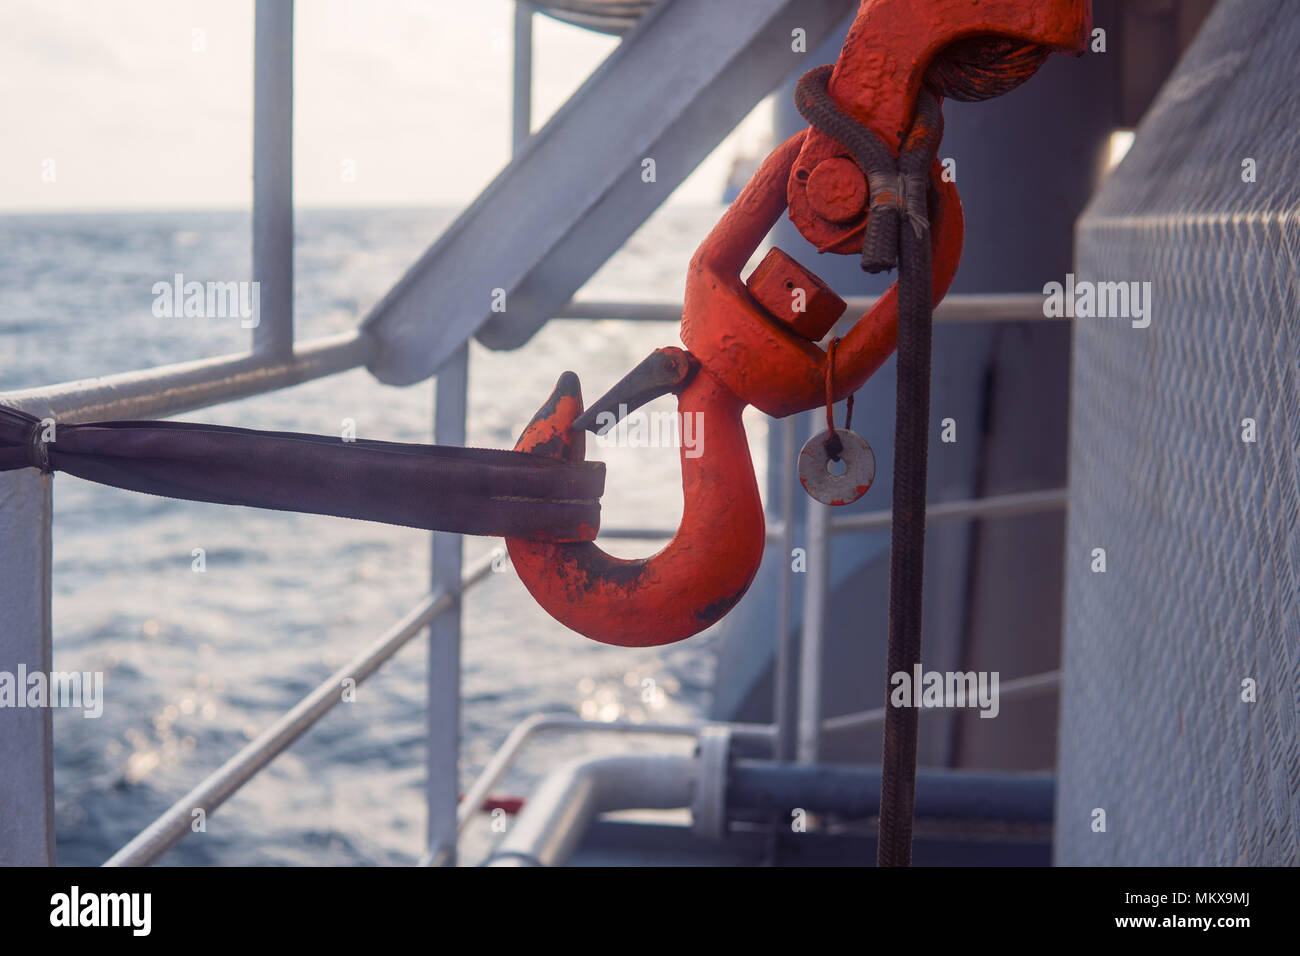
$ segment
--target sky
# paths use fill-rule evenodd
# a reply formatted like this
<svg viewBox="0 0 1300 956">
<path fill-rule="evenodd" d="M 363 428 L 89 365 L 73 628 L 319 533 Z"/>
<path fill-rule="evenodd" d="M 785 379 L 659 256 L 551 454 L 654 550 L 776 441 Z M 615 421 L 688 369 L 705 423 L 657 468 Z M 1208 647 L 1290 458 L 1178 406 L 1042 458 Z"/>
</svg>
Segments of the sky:
<svg viewBox="0 0 1300 956">
<path fill-rule="evenodd" d="M 0 212 L 242 207 L 250 204 L 253 0 L 3 0 L 0 11 Z M 491 179 L 508 160 L 514 3 L 507 0 L 298 0 L 295 11 L 295 201 L 300 206 L 464 205 Z M 614 47 L 618 40 L 536 16 L 535 21 L 533 128 L 538 128 Z M 736 148 L 757 148 L 770 122 L 770 108 L 763 103 L 674 195 L 673 201 L 717 203 Z"/>
</svg>

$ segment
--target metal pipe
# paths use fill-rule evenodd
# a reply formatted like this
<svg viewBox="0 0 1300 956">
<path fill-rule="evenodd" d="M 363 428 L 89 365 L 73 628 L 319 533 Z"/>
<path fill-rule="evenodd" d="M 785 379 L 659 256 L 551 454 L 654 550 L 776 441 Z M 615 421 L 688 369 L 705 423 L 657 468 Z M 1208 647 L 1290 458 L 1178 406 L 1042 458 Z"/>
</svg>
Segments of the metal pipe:
<svg viewBox="0 0 1300 956">
<path fill-rule="evenodd" d="M 934 322 L 989 322 L 1070 321 L 1043 315 L 1044 296 L 1036 293 L 1012 293 L 1008 294 L 949 294 L 935 309 Z M 554 317 L 563 319 L 680 322 L 682 313 L 681 302 L 622 301 L 600 300 L 570 300 Z M 875 305 L 878 296 L 851 296 L 846 299 L 847 307 L 845 315 L 849 317 L 866 313 Z"/>
<path fill-rule="evenodd" d="M 514 21 L 512 128 L 512 153 L 517 154 L 531 134 L 532 112 L 532 85 L 533 9 L 531 5 L 521 1 L 515 4 Z"/>
<path fill-rule="evenodd" d="M 1038 491 L 1008 494 L 977 499 L 970 499 L 932 504 L 927 507 L 927 523 L 982 518 L 1019 516 L 1061 510 L 1068 506 L 1068 487 Z M 889 529 L 893 517 L 888 509 L 836 518 L 830 525 L 833 532 L 859 532 Z"/>
<path fill-rule="evenodd" d="M 51 598 L 52 535 L 52 477 L 33 468 L 0 473 L 0 615 L 0 671 L 14 676 L 23 670 L 50 674 L 52 663 Z M 51 866 L 55 864 L 52 707 L 0 707 L 0 842 L 0 866 Z M 28 691 L 21 676 L 16 691 L 24 700 Z"/>
<path fill-rule="evenodd" d="M 388 632 L 334 673 L 233 757 L 186 794 L 106 862 L 105 866 L 137 866 L 150 864 L 189 832 L 195 811 L 201 809 L 209 815 L 342 700 L 340 689 L 346 679 L 360 684 L 420 632 L 434 619 L 456 604 L 455 596 L 447 593 L 429 594 Z M 464 578 L 460 587 L 467 589 L 491 572 L 493 556 L 489 555 L 477 564 Z"/>
<path fill-rule="evenodd" d="M 1056 688 L 1060 684 L 1061 674 L 1059 670 L 1053 670 L 1048 672 L 1015 679 L 999 684 L 998 694 L 999 700 L 1009 697 L 1033 697 Z M 833 733 L 859 729 L 883 723 L 886 708 L 882 707 L 870 710 L 841 715 L 823 721 L 821 727 L 823 733 Z M 940 708 L 920 710 L 922 716 Z M 943 708 L 946 712 L 952 708 Z"/>
<path fill-rule="evenodd" d="M 927 507 L 927 522 L 935 522 L 1019 516 L 1062 510 L 1068 506 L 1068 488 L 1060 488 L 938 503 Z M 888 530 L 893 516 L 888 509 L 830 518 L 829 528 L 832 533 L 857 532 Z M 638 539 L 651 540 L 672 538 L 677 529 L 625 527 L 600 530 L 600 536 L 612 539 Z M 767 528 L 767 539 L 773 542 L 785 540 L 783 523 L 772 523 Z"/>
<path fill-rule="evenodd" d="M 468 790 L 460 803 L 458 814 L 458 833 L 464 832 L 493 789 L 500 781 L 533 736 L 542 732 L 557 730 L 590 733 L 634 734 L 665 736 L 697 736 L 706 723 L 668 724 L 589 721 L 573 715 L 534 714 L 516 725 Z M 770 742 L 774 737 L 774 729 L 767 724 L 716 724 L 727 729 L 735 739 L 757 742 Z M 446 856 L 429 855 L 422 860 L 420 865 L 445 865 Z"/>
<path fill-rule="evenodd" d="M 293 352 L 293 207 L 292 184 L 293 58 L 293 0 L 257 0 L 255 9 L 254 70 L 252 252 L 254 281 L 258 290 L 258 321 L 253 330 L 253 351 L 286 360 Z"/>
<path fill-rule="evenodd" d="M 455 862 L 459 784 L 462 611 L 459 590 L 463 558 L 463 536 L 456 534 L 435 532 L 431 540 L 431 590 L 452 596 L 455 604 L 430 624 L 427 681 L 427 762 L 426 803 L 427 815 L 426 852 L 433 854 L 445 852 L 449 862 Z M 439 369 L 435 386 L 434 438 L 438 444 L 464 446 L 466 437 L 468 374 L 468 347 L 462 345 Z"/>
<path fill-rule="evenodd" d="M 726 791 L 728 808 L 787 814 L 796 809 L 862 819 L 879 813 L 881 768 L 833 765 L 808 766 L 743 760 L 732 763 Z M 1054 817 L 1055 777 L 1050 773 L 970 771 L 923 767 L 917 769 L 915 812 L 919 818 L 1017 822 L 1050 823 Z"/>
<path fill-rule="evenodd" d="M 1062 510 L 1068 506 L 1068 489 L 1061 488 L 939 503 L 927 507 L 927 520 L 936 522 L 983 518 L 1010 517 Z M 891 523 L 891 512 L 886 509 L 830 519 L 830 529 L 833 533 L 887 530 Z M 600 529 L 600 536 L 612 539 L 650 540 L 671 538 L 678 529 L 638 527 Z M 784 542 L 784 525 L 778 521 L 767 525 L 766 536 L 770 542 Z"/>
<path fill-rule="evenodd" d="M 0 403 L 65 423 L 166 417 L 284 388 L 368 364 L 377 347 L 369 335 L 359 329 L 298 343 L 291 358 L 276 360 L 250 352 L 170 364 L 147 369 L 0 393 Z M 652 311 L 657 319 L 680 321 L 680 305 L 671 306 L 671 315 L 662 313 L 664 306 L 651 303 L 586 303 L 571 303 L 562 318 L 645 320 Z M 837 519 L 834 530 L 868 530 L 859 526 L 863 521 L 875 522 L 870 528 L 888 527 L 887 511 Z M 931 520 L 942 520 L 944 514 L 931 508 Z M 671 532 L 656 531 L 646 537 L 671 536 Z M 1012 501 L 1015 496 L 1004 496 L 987 502 Z M 1031 495 L 1049 495 L 1053 492 L 1034 492 L 1024 496 L 1028 503 Z M 940 509 L 956 507 L 959 502 L 933 506 Z M 945 304 L 966 297 L 950 295 Z M 1057 492 L 1063 502 L 1064 490 Z"/>
<path fill-rule="evenodd" d="M 462 608 L 458 600 L 456 607 L 430 625 L 427 710 L 426 859 L 438 859 L 441 865 L 456 865 L 460 827 L 458 811 L 460 765 Z M 466 442 L 468 406 L 468 344 L 462 344 L 438 369 L 435 390 L 435 443 L 462 446 Z M 523 3 L 515 3 L 512 124 L 512 153 L 517 155 L 531 132 L 532 58 L 532 9 Z M 432 588 L 451 588 L 460 577 L 463 558 L 463 536 L 435 533 L 432 537 Z"/>
<path fill-rule="evenodd" d="M 563 866 L 567 861 L 596 816 L 604 812 L 628 809 L 674 809 L 690 806 L 696 782 L 697 760 L 689 757 L 659 754 L 605 756 L 578 760 L 548 776 L 517 817 L 513 826 L 487 861 L 488 866 Z"/>
<path fill-rule="evenodd" d="M 149 369 L 0 393 L 0 403 L 43 417 L 52 417 L 62 424 L 108 420 L 161 418 L 291 386 L 364 365 L 374 350 L 374 343 L 364 334 L 356 330 L 301 343 L 292 357 L 281 361 L 250 352 L 165 365 Z"/>
<path fill-rule="evenodd" d="M 948 296 L 935 307 L 933 321 L 941 322 L 1052 322 L 1069 320 L 1044 314 L 1044 296 L 1039 293 L 962 293 Z M 850 297 L 849 312 L 865 311 L 875 304 L 876 297 Z"/>
<path fill-rule="evenodd" d="M 781 552 L 778 566 L 779 582 L 777 622 L 777 641 L 774 683 L 773 719 L 777 730 L 775 756 L 780 761 L 794 760 L 798 712 L 798 689 L 799 673 L 796 666 L 799 632 L 792 626 L 793 580 L 790 565 L 794 546 L 793 533 L 794 528 L 795 472 L 793 467 L 786 467 L 781 485 L 780 504 L 782 519 L 779 538 Z M 792 461 L 795 454 L 798 416 L 788 416 L 781 423 L 782 461 Z"/>
<path fill-rule="evenodd" d="M 802 764 L 812 764 L 818 761 L 821 716 L 821 675 L 830 571 L 830 507 L 817 502 L 808 501 L 806 516 L 807 547 L 799 675 L 797 761 Z M 815 435 L 820 430 L 814 419 L 812 431 Z"/>
</svg>

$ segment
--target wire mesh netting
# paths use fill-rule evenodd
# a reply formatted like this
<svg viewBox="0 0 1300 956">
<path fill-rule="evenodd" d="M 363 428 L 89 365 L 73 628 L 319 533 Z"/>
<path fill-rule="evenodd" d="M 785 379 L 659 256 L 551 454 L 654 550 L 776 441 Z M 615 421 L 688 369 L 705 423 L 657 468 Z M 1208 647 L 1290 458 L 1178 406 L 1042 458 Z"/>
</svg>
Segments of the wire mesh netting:
<svg viewBox="0 0 1300 956">
<path fill-rule="evenodd" d="M 1150 327 L 1139 328 L 1125 318 L 1075 320 L 1063 701 L 1055 853 L 1058 864 L 1300 864 L 1300 738 L 1297 733 L 1297 690 L 1300 686 L 1300 490 L 1297 456 L 1300 451 L 1300 307 L 1296 282 L 1300 259 L 1300 5 L 1282 0 L 1223 0 L 1140 125 L 1133 148 L 1079 221 L 1077 281 L 1151 282 Z M 1106 573 L 1094 570 L 1095 548 L 1106 549 Z"/>
</svg>

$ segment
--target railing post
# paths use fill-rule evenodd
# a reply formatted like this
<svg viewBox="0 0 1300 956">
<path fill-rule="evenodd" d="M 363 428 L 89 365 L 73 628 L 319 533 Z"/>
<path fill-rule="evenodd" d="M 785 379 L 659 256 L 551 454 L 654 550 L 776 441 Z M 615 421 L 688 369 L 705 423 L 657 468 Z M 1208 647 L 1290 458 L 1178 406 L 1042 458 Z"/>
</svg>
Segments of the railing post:
<svg viewBox="0 0 1300 956">
<path fill-rule="evenodd" d="M 531 134 L 533 7 L 528 3 L 518 0 L 515 6 L 513 64 L 512 151 L 516 154 Z"/>
<path fill-rule="evenodd" d="M 51 619 L 51 530 L 52 502 L 50 477 L 30 468 L 0 473 L 0 669 L 17 681 L 20 672 L 49 674 L 52 666 Z M 50 707 L 0 706 L 0 865 L 52 866 L 54 862 L 52 715 Z M 18 684 L 14 690 L 25 699 L 28 687 Z"/>
<path fill-rule="evenodd" d="M 458 603 L 431 624 L 428 679 L 428 708 L 427 850 L 429 858 L 444 866 L 456 864 L 457 816 L 459 790 L 461 625 L 462 535 L 436 532 L 432 541 L 432 591 L 456 595 Z M 468 376 L 468 346 L 463 344 L 438 370 L 435 389 L 434 441 L 446 445 L 464 445 L 466 433 Z"/>
<path fill-rule="evenodd" d="M 774 723 L 776 727 L 775 759 L 781 762 L 793 761 L 796 749 L 798 690 L 799 675 L 796 666 L 799 644 L 799 634 L 792 626 L 791 616 L 794 584 L 790 563 L 794 546 L 795 520 L 795 468 L 783 467 L 780 488 L 780 512 L 782 516 L 782 529 L 778 567 L 780 584 L 778 597 L 776 662 L 774 678 Z M 780 461 L 789 463 L 795 461 L 798 423 L 803 417 L 792 415 L 780 421 Z"/>
<path fill-rule="evenodd" d="M 807 568 L 805 579 L 798 701 L 799 718 L 796 760 L 803 764 L 815 764 L 819 756 L 821 719 L 821 678 L 826 619 L 826 609 L 830 580 L 830 506 L 810 500 L 807 505 Z M 812 417 L 812 434 L 817 434 L 822 426 Z"/>
<path fill-rule="evenodd" d="M 426 862 L 441 865 L 456 865 L 458 826 L 462 608 L 459 599 L 463 559 L 462 536 L 435 532 L 432 547 L 432 589 L 458 594 L 457 605 L 431 624 L 428 684 L 428 765 L 427 800 L 428 830 Z M 468 377 L 468 344 L 464 344 L 438 369 L 435 390 L 435 443 L 463 446 L 466 436 Z M 532 6 L 519 1 L 515 11 L 513 85 L 512 150 L 516 155 L 530 134 L 532 66 Z"/>
<path fill-rule="evenodd" d="M 292 185 L 293 52 L 293 0 L 257 0 L 255 11 L 252 253 L 254 282 L 258 283 L 258 323 L 253 329 L 253 350 L 280 358 L 288 357 L 293 351 L 293 208 Z"/>
</svg>

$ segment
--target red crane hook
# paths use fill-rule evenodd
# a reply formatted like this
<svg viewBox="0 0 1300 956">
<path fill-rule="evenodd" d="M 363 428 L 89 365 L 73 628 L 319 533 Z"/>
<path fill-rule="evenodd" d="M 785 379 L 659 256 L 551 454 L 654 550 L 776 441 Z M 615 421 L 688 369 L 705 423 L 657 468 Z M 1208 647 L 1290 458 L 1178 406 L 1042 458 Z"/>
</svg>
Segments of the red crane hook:
<svg viewBox="0 0 1300 956">
<path fill-rule="evenodd" d="M 554 618 L 596 641 L 627 646 L 654 646 L 685 639 L 717 621 L 740 600 L 757 572 L 764 546 L 765 522 L 740 413 L 748 403 L 778 418 L 823 404 L 829 379 L 836 401 L 858 389 L 895 348 L 897 329 L 896 285 L 837 342 L 834 370 L 817 341 L 829 331 L 845 306 L 819 279 L 777 250 L 743 283 L 738 273 L 783 211 L 821 252 L 849 253 L 860 249 L 867 212 L 866 178 L 837 141 L 814 129 L 796 134 L 772 152 L 691 260 L 681 334 L 691 352 L 670 348 L 656 351 L 591 410 L 638 404 L 658 394 L 677 393 L 679 415 L 697 415 L 708 437 L 701 455 L 681 453 L 684 513 L 676 537 L 656 555 L 635 561 L 613 558 L 593 543 L 506 538 L 510 555 L 529 592 Z M 927 68 L 941 51 L 960 43 L 998 37 L 1057 50 L 1081 50 L 1090 25 L 1090 0 L 864 0 L 826 88 L 841 110 L 869 127 L 888 144 L 901 144 L 911 125 Z M 577 376 L 565 372 L 551 397 L 520 437 L 516 450 L 571 459 L 585 456 L 585 415 Z M 943 180 L 937 159 L 929 179 L 936 199 L 930 212 L 934 302 L 946 294 L 960 259 L 963 225 L 956 186 Z M 806 293 L 809 308 L 790 311 L 788 293 Z M 975 70 L 997 70 L 1001 64 L 981 61 Z"/>
<path fill-rule="evenodd" d="M 677 533 L 667 546 L 649 558 L 630 560 L 615 558 L 593 543 L 507 537 L 507 548 L 521 580 L 541 606 L 563 624 L 596 641 L 624 646 L 654 646 L 683 640 L 721 619 L 745 593 L 761 562 L 766 526 L 741 414 L 747 403 L 775 415 L 791 414 L 825 402 L 826 353 L 809 339 L 821 337 L 844 309 L 844 302 L 789 257 L 772 256 L 743 283 L 738 272 L 785 207 L 786 178 L 803 138 L 802 132 L 786 142 L 769 157 L 692 259 L 683 322 L 683 339 L 706 354 L 706 359 L 677 348 L 658 349 L 585 414 L 577 376 L 567 372 L 517 442 L 514 450 L 578 461 L 585 456 L 585 427 L 601 412 L 622 414 L 661 394 L 678 394 L 678 416 L 695 416 L 694 433 L 704 439 L 697 455 L 681 449 L 684 513 Z M 898 298 L 893 292 L 882 298 L 837 347 L 835 381 L 855 390 L 894 350 Z M 941 296 L 955 271 L 961 240 L 960 206 L 939 221 L 950 225 L 936 229 L 936 294 Z M 813 295 L 808 311 L 777 317 L 781 297 L 797 283 Z M 792 378 L 807 383 L 806 389 L 792 388 Z"/>
<path fill-rule="evenodd" d="M 506 538 L 512 563 L 533 597 L 556 619 L 593 640 L 624 646 L 653 646 L 676 642 L 703 630 L 726 614 L 744 594 L 760 564 L 765 538 L 764 516 L 741 414 L 745 404 L 680 348 L 658 349 L 601 401 L 613 407 L 635 407 L 658 394 L 677 393 L 679 416 L 695 416 L 695 446 L 681 449 L 684 510 L 679 530 L 667 546 L 649 558 L 630 560 L 615 558 L 592 543 Z M 577 423 L 584 409 L 577 375 L 566 371 L 545 405 L 520 436 L 516 450 L 579 461 L 585 456 L 585 433 Z"/>
</svg>

